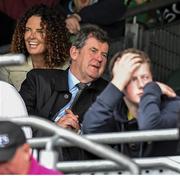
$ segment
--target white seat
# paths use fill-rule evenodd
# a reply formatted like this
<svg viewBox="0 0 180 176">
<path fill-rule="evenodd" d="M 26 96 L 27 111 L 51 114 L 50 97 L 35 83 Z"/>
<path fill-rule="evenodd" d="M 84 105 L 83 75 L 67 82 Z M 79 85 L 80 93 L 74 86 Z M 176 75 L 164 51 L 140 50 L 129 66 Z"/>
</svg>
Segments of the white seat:
<svg viewBox="0 0 180 176">
<path fill-rule="evenodd" d="M 26 107 L 24 102 L 17 90 L 11 85 L 10 84 L 3 81 L 0 81 L 0 118 L 15 117 L 23 117 L 27 116 L 28 119 L 28 115 Z M 31 138 L 32 136 L 32 131 L 30 127 L 22 127 L 22 128 L 24 131 L 27 138 Z"/>
</svg>

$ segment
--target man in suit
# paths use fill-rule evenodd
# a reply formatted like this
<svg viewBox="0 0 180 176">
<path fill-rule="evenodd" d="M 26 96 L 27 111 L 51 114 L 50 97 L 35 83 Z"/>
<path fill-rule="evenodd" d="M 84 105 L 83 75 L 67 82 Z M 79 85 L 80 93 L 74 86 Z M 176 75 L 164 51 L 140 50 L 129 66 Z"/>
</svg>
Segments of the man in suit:
<svg viewBox="0 0 180 176">
<path fill-rule="evenodd" d="M 29 115 L 36 115 L 56 122 L 60 126 L 64 128 L 69 128 L 77 132 L 80 128 L 80 123 L 82 122 L 84 114 L 89 107 L 95 100 L 97 96 L 104 89 L 107 84 L 107 82 L 101 78 L 100 78 L 104 71 L 106 64 L 107 60 L 107 56 L 109 47 L 107 34 L 103 30 L 98 27 L 94 25 L 84 25 L 81 29 L 76 35 L 73 41 L 72 45 L 70 49 L 70 66 L 66 71 L 54 69 L 35 69 L 29 72 L 26 79 L 22 84 L 20 91 L 20 93 L 26 105 Z M 76 104 L 70 110 L 69 108 L 78 90 L 76 86 L 79 82 L 88 84 L 79 97 Z"/>
</svg>

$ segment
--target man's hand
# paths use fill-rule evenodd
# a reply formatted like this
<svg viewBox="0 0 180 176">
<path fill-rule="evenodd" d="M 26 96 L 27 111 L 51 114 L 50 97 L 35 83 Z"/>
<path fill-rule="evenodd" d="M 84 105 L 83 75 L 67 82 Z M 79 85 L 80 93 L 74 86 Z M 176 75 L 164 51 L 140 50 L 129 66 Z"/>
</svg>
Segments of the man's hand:
<svg viewBox="0 0 180 176">
<path fill-rule="evenodd" d="M 165 84 L 158 82 L 156 82 L 159 86 L 162 92 L 162 94 L 164 94 L 168 96 L 169 97 L 175 97 L 176 95 L 176 94 L 172 88 Z"/>
<path fill-rule="evenodd" d="M 80 30 L 80 23 L 79 23 L 81 19 L 79 15 L 77 14 L 71 14 L 73 15 L 68 15 L 68 16 L 65 21 L 66 25 L 66 27 L 69 31 L 70 33 L 75 34 Z"/>
<path fill-rule="evenodd" d="M 79 122 L 78 117 L 79 119 L 79 116 L 74 114 L 71 110 L 67 109 L 69 110 L 66 110 L 66 114 L 55 123 L 63 128 L 70 129 L 76 132 L 78 132 L 80 128 Z"/>
</svg>

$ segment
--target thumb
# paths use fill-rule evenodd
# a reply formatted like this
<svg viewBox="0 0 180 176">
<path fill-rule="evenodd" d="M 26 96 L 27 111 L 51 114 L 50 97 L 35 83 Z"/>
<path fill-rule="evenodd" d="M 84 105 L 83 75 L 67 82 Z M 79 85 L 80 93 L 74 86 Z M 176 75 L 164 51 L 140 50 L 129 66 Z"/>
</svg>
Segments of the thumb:
<svg viewBox="0 0 180 176">
<path fill-rule="evenodd" d="M 70 114 L 74 115 L 74 113 L 69 109 L 67 109 L 65 110 L 66 114 Z"/>
</svg>

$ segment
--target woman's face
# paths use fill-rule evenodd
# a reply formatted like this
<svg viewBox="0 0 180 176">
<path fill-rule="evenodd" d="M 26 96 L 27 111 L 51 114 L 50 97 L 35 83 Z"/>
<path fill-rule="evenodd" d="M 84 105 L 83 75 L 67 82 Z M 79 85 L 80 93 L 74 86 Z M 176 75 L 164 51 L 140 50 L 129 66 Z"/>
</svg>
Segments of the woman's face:
<svg viewBox="0 0 180 176">
<path fill-rule="evenodd" d="M 27 50 L 30 55 L 41 55 L 45 53 L 46 47 L 45 38 L 46 36 L 45 29 L 41 29 L 43 28 L 40 26 L 41 21 L 41 17 L 37 16 L 31 16 L 28 20 L 25 27 L 25 32 L 24 37 L 25 43 Z"/>
</svg>

